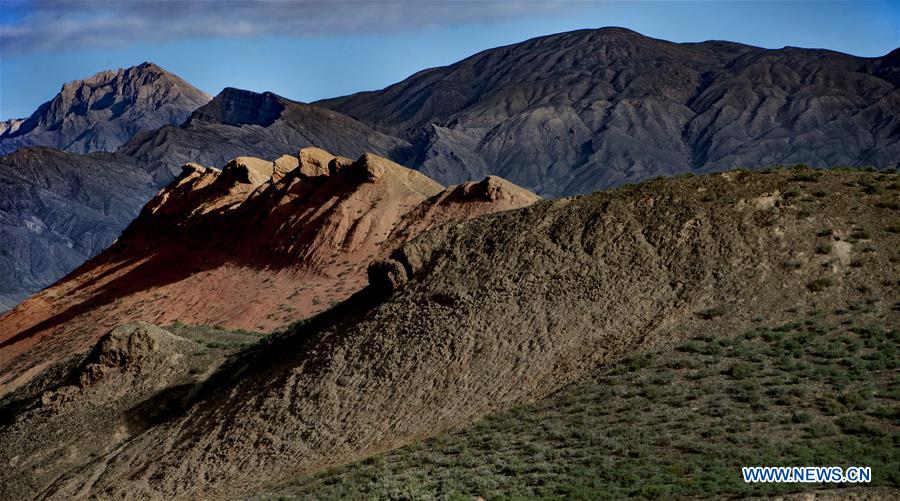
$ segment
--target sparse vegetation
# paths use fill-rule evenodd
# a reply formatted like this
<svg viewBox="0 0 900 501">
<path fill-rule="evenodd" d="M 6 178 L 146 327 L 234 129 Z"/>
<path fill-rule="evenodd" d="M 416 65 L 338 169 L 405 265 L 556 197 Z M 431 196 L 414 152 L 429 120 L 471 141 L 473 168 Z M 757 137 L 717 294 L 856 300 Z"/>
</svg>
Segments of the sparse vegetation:
<svg viewBox="0 0 900 501">
<path fill-rule="evenodd" d="M 703 335 L 681 344 L 677 353 L 642 353 L 598 372 L 541 401 L 494 415 L 457 432 L 447 432 L 421 443 L 292 482 L 262 499 L 412 499 L 531 498 L 536 497 L 593 499 L 761 496 L 808 490 L 805 484 L 743 484 L 739 473 L 741 465 L 871 465 L 874 485 L 900 486 L 900 453 L 898 449 L 900 404 L 897 376 L 900 332 L 869 325 L 848 327 L 823 321 L 821 314 L 812 314 L 801 321 L 751 330 L 736 338 L 717 340 Z"/>
<path fill-rule="evenodd" d="M 207 348 L 228 351 L 235 351 L 255 343 L 265 336 L 265 333 L 247 331 L 240 329 L 230 330 L 220 326 L 194 325 L 188 325 L 176 320 L 172 325 L 165 327 L 169 332 L 198 343 Z"/>
<path fill-rule="evenodd" d="M 789 178 L 790 181 L 799 182 L 815 182 L 819 179 L 820 173 L 813 171 L 808 172 L 798 172 L 793 175 Z"/>
<path fill-rule="evenodd" d="M 707 320 L 713 319 L 721 316 L 725 314 L 725 310 L 722 306 L 713 307 L 699 311 L 697 314 L 699 318 Z"/>
<path fill-rule="evenodd" d="M 809 282 L 806 287 L 813 292 L 818 292 L 823 290 L 833 285 L 833 281 L 827 277 L 823 277 Z"/>
</svg>

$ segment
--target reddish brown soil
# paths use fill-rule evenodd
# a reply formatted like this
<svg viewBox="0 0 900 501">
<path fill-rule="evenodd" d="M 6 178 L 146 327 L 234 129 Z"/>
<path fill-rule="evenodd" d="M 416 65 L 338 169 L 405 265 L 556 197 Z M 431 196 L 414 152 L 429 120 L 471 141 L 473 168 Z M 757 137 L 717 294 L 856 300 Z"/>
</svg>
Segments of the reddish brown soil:
<svg viewBox="0 0 900 501">
<path fill-rule="evenodd" d="M 147 321 L 161 326 L 177 322 L 261 331 L 270 331 L 328 308 L 365 286 L 367 265 L 373 260 L 385 257 L 396 247 L 426 229 L 442 223 L 529 205 L 539 197 L 497 177 L 445 189 L 421 173 L 368 153 L 356 161 L 331 155 L 317 148 L 303 148 L 297 157 L 282 157 L 273 162 L 247 157 L 237 157 L 220 170 L 188 163 L 182 175 L 153 198 L 116 244 L 54 285 L 27 300 L 0 318 L 0 395 L 12 389 L 48 365 L 91 347 L 102 334 L 124 322 Z"/>
</svg>

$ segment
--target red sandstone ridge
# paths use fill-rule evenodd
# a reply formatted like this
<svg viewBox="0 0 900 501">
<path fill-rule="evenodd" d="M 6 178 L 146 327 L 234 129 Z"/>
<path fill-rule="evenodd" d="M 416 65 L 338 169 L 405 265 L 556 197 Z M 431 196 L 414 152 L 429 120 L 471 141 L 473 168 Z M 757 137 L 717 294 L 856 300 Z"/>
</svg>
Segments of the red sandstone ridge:
<svg viewBox="0 0 900 501">
<path fill-rule="evenodd" d="M 90 348 L 103 333 L 124 322 L 145 321 L 161 325 L 179 322 L 268 331 L 316 313 L 364 287 L 368 263 L 383 258 L 408 239 L 437 224 L 530 205 L 540 197 L 497 177 L 445 188 L 423 174 L 369 153 L 354 161 L 316 148 L 303 148 L 296 157 L 284 156 L 273 162 L 250 157 L 236 157 L 221 170 L 187 163 L 181 175 L 151 199 L 114 246 L 0 318 L 0 393 L 7 392 L 49 364 Z"/>
</svg>

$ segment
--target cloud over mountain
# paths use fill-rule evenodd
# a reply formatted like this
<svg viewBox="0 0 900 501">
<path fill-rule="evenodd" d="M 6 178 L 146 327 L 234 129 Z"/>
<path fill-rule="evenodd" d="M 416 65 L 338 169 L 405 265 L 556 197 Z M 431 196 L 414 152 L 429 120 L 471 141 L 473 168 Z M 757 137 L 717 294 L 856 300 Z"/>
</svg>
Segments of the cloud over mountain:
<svg viewBox="0 0 900 501">
<path fill-rule="evenodd" d="M 133 2 L 55 1 L 13 1 L 4 3 L 0 49 L 6 54 L 30 52 L 59 48 L 116 47 L 146 41 L 169 41 L 177 39 L 210 37 L 221 38 L 266 36 L 311 37 L 336 33 L 376 33 L 450 26 L 463 23 L 493 22 L 516 17 L 542 14 L 572 7 L 561 2 L 538 0 L 483 2 L 464 0 L 370 2 L 350 1 L 296 1 L 255 0 L 244 2 L 233 2 L 220 0 L 175 2 L 152 0 Z"/>
</svg>

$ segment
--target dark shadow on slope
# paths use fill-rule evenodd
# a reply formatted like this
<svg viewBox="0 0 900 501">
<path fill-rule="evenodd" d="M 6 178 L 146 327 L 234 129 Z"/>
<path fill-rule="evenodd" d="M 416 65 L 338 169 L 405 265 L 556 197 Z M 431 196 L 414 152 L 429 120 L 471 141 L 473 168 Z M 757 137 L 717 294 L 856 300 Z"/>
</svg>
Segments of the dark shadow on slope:
<svg viewBox="0 0 900 501">
<path fill-rule="evenodd" d="M 130 409 L 126 414 L 126 420 L 134 426 L 132 432 L 137 433 L 184 415 L 191 408 L 207 400 L 215 404 L 221 400 L 216 397 L 234 388 L 236 382 L 259 371 L 270 371 L 273 375 L 282 373 L 271 370 L 285 360 L 295 364 L 307 357 L 311 348 L 321 351 L 332 343 L 338 343 L 341 335 L 333 333 L 331 342 L 322 335 L 333 330 L 342 332 L 367 317 L 372 310 L 386 298 L 367 287 L 334 307 L 309 318 L 296 322 L 282 331 L 271 334 L 258 342 L 233 354 L 205 381 L 198 388 L 190 387 L 167 388 Z M 222 408 L 222 414 L 230 411 L 226 408 Z M 227 420 L 220 412 L 219 418 Z"/>
</svg>

